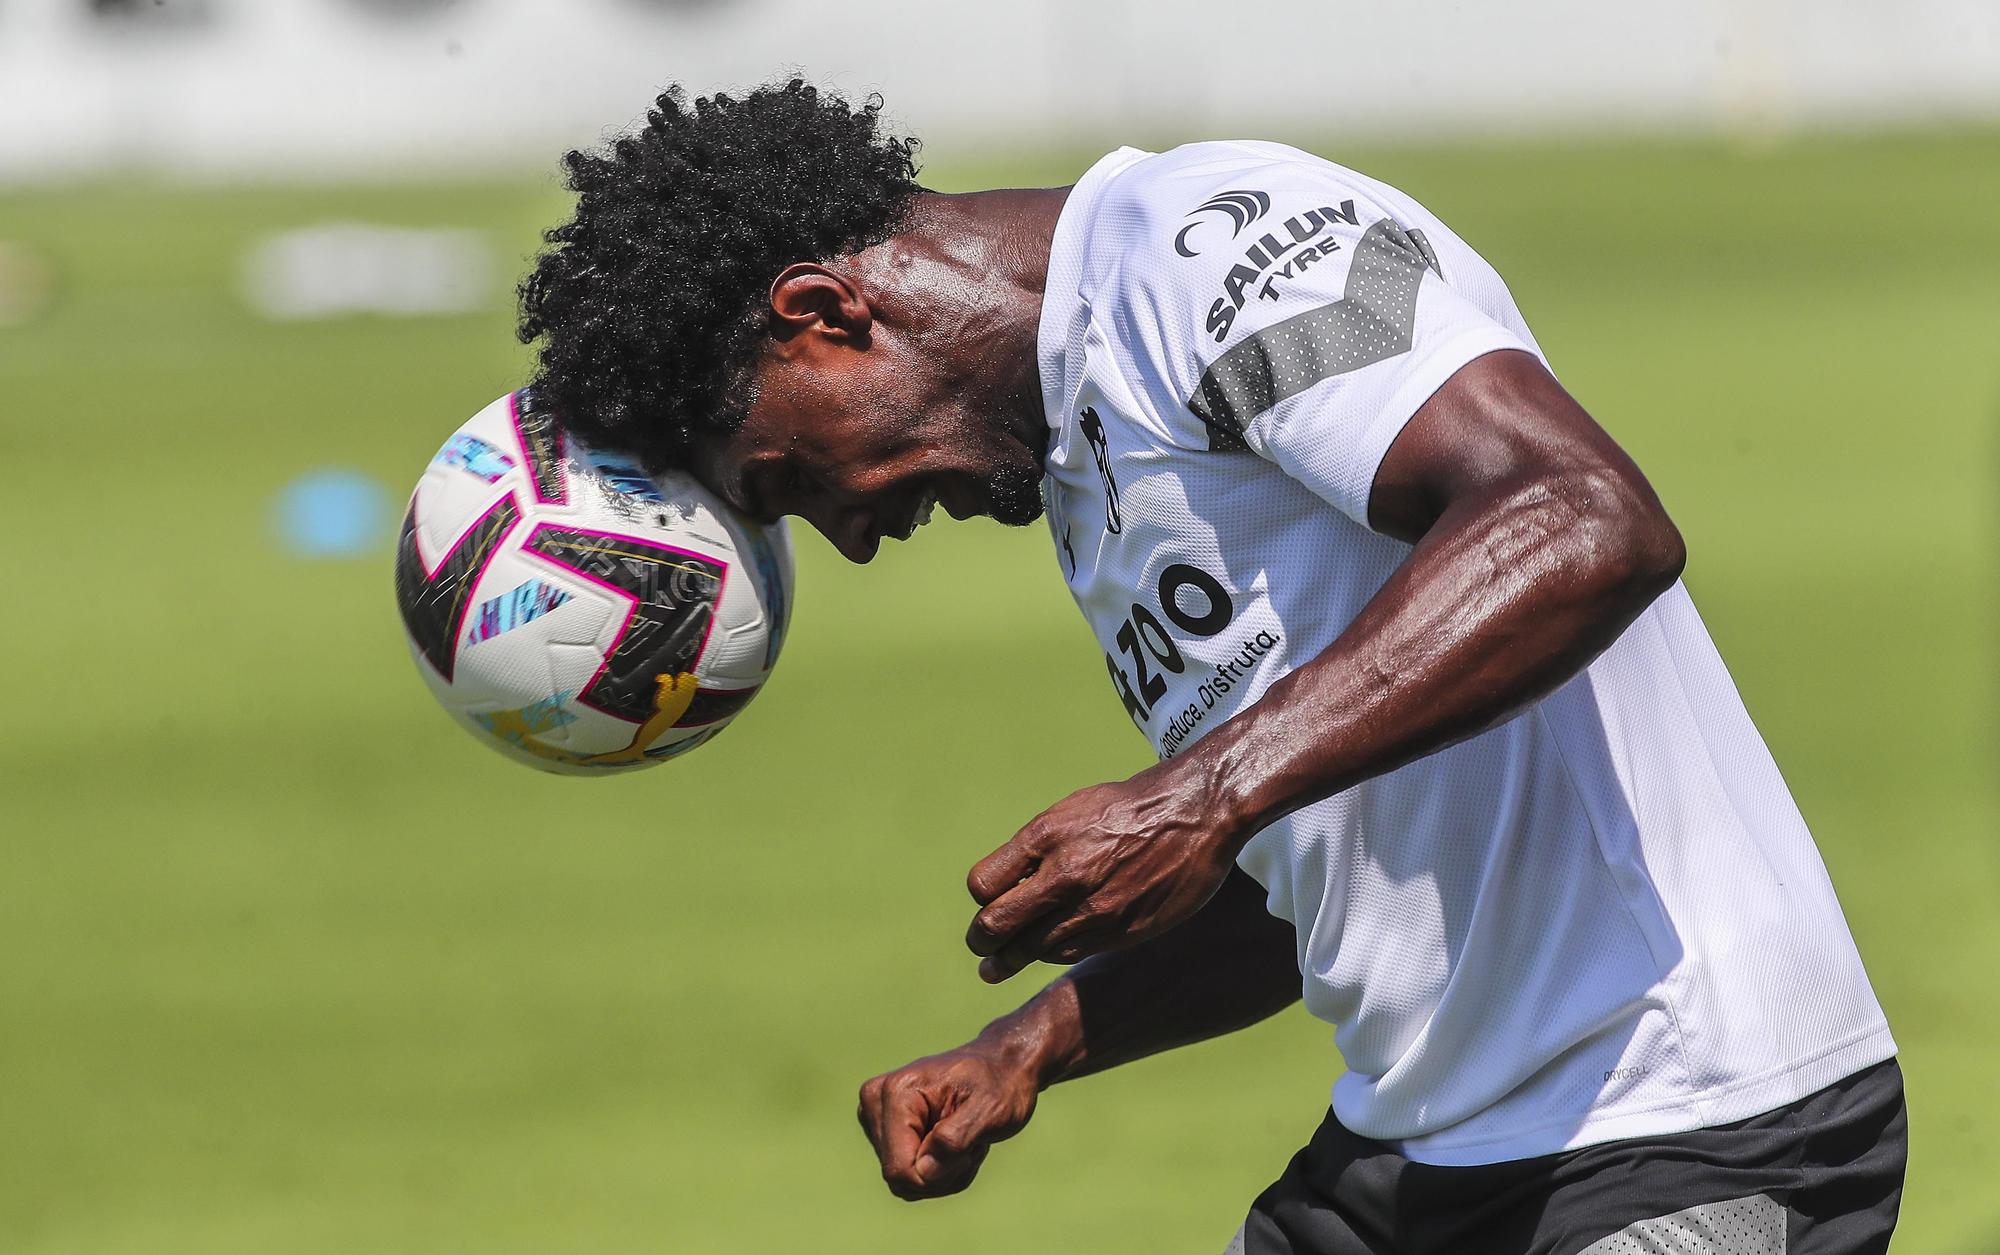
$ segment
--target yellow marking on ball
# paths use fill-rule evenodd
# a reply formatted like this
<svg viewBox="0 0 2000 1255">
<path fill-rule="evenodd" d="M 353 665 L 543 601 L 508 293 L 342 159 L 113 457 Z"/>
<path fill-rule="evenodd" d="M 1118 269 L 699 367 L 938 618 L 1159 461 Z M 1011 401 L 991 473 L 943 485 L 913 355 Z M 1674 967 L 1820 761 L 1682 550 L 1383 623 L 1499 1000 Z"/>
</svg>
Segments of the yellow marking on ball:
<svg viewBox="0 0 2000 1255">
<path fill-rule="evenodd" d="M 585 757 L 581 761 L 590 765 L 616 765 L 637 763 L 644 760 L 646 750 L 677 723 L 691 705 L 698 688 L 697 680 L 692 673 L 676 673 L 657 677 L 653 713 L 643 722 L 628 745 L 621 750 Z"/>
</svg>

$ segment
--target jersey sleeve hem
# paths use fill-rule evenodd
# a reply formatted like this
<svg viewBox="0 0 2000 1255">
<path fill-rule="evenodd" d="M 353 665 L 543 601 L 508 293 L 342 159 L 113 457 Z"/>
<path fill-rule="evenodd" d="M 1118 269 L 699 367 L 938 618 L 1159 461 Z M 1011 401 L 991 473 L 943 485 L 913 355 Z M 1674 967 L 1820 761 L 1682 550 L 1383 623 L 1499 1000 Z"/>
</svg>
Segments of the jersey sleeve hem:
<svg viewBox="0 0 2000 1255">
<path fill-rule="evenodd" d="M 1512 349 L 1533 353 L 1535 349 L 1514 332 L 1496 323 L 1464 329 L 1430 351 L 1419 366 L 1412 369 L 1354 441 L 1352 455 L 1341 459 L 1345 482 L 1328 483 L 1330 502 L 1366 527 L 1369 502 L 1377 473 L 1392 444 L 1415 413 L 1465 365 L 1492 352 Z M 1311 405 L 1309 393 L 1300 399 L 1306 407 Z"/>
</svg>

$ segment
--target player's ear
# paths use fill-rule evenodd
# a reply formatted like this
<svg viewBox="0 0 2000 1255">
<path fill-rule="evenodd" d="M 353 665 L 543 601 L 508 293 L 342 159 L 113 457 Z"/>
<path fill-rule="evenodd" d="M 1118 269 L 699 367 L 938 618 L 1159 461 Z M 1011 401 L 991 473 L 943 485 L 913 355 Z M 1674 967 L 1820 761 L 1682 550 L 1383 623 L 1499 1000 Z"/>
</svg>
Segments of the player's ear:
<svg viewBox="0 0 2000 1255">
<path fill-rule="evenodd" d="M 850 279 L 816 263 L 805 262 L 788 265 L 772 283 L 769 300 L 772 316 L 781 336 L 813 332 L 865 343 L 873 314 L 865 297 Z"/>
</svg>

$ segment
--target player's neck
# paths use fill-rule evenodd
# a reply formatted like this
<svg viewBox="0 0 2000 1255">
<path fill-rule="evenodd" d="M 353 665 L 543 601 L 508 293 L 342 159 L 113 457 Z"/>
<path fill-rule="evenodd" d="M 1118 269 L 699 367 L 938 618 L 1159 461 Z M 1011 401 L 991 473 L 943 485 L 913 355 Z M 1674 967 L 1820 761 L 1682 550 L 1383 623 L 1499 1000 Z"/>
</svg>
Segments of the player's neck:
<svg viewBox="0 0 2000 1255">
<path fill-rule="evenodd" d="M 900 235 L 921 237 L 946 249 L 965 264 L 967 270 L 1005 283 L 1039 298 L 1045 286 L 1054 228 L 1070 188 L 996 189 L 966 193 L 924 192 L 920 194 Z"/>
<path fill-rule="evenodd" d="M 967 375 L 991 387 L 994 407 L 1018 438 L 1039 454 L 1045 451 L 1048 435 L 1039 377 L 1037 342 L 1054 229 L 1069 188 L 1003 189 L 959 194 L 921 193 L 908 221 L 889 245 L 904 290 L 922 292 L 928 316 L 923 323 L 937 333 L 936 352 L 959 359 Z"/>
</svg>

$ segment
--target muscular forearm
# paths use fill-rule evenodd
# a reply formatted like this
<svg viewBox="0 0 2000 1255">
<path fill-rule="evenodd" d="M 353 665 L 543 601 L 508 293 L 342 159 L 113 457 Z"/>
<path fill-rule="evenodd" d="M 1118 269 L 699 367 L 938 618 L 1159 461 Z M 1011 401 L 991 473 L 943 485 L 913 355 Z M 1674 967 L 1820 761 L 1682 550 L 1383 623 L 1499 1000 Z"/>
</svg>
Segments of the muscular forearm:
<svg viewBox="0 0 2000 1255">
<path fill-rule="evenodd" d="M 1253 835 L 1293 811 L 1476 734 L 1552 692 L 1608 647 L 1679 574 L 1685 558 L 1679 535 L 1636 466 L 1528 352 L 1487 353 L 1461 369 L 1406 423 L 1379 465 L 1369 501 L 1370 526 L 1414 545 L 1411 554 L 1332 644 L 1176 757 L 1123 780 L 1080 790 L 1050 807 L 972 869 L 967 885 L 982 907 L 967 934 L 985 979 L 1001 981 L 1036 959 L 1068 963 L 1169 930 L 1199 909 Z"/>
<path fill-rule="evenodd" d="M 1591 467 L 1497 484 L 1485 495 L 1452 503 L 1399 569 L 1330 648 L 1271 687 L 1261 700 L 1200 742 L 1175 768 L 1206 780 L 1219 813 L 1229 816 L 1237 844 L 1289 812 L 1482 731 L 1553 691 L 1604 650 L 1681 571 L 1680 541 L 1644 484 L 1613 470 Z"/>
<path fill-rule="evenodd" d="M 1035 1074 L 1041 1087 L 1244 1028 L 1284 1009 L 1300 998 L 1294 930 L 1264 910 L 1264 890 L 1241 871 L 1234 872 L 1204 908 L 1182 926 L 1130 948 L 1098 955 L 1069 970 L 1018 1010 L 989 1024 L 978 1039 Z"/>
</svg>

